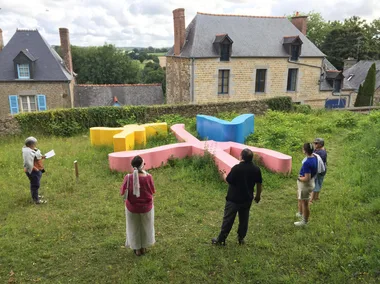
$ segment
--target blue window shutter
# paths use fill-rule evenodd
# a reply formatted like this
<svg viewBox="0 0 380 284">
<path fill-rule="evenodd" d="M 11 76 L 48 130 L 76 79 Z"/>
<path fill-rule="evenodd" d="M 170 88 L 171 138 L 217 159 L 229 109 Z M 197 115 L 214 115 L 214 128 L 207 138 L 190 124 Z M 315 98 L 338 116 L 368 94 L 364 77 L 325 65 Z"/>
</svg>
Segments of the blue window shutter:
<svg viewBox="0 0 380 284">
<path fill-rule="evenodd" d="M 10 95 L 9 97 L 10 111 L 11 115 L 13 115 L 19 113 L 18 96 L 14 95 Z"/>
<path fill-rule="evenodd" d="M 38 104 L 38 109 L 39 111 L 43 111 L 47 110 L 46 100 L 46 96 L 44 95 L 39 95 L 37 96 Z"/>
</svg>

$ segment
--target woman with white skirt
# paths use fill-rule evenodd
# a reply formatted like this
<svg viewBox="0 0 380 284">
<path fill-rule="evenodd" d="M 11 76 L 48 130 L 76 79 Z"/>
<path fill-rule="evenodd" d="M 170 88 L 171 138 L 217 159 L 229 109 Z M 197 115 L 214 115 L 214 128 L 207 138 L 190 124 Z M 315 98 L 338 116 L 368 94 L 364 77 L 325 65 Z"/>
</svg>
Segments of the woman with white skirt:
<svg viewBox="0 0 380 284">
<path fill-rule="evenodd" d="M 140 256 L 146 253 L 147 248 L 155 243 L 154 216 L 153 196 L 155 190 L 152 176 L 145 171 L 144 168 L 145 163 L 140 156 L 135 156 L 132 161 L 131 164 L 134 170 L 132 174 L 126 175 L 120 190 L 121 195 L 124 195 L 126 218 L 126 247 L 133 249 L 136 256 Z"/>
</svg>

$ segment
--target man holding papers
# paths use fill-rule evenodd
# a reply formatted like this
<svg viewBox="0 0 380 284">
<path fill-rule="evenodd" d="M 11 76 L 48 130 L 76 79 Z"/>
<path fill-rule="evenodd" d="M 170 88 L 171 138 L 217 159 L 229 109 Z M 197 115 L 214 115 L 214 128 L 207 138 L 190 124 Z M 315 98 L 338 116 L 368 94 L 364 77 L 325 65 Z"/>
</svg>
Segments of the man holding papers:
<svg viewBox="0 0 380 284">
<path fill-rule="evenodd" d="M 28 137 L 25 141 L 25 145 L 22 149 L 23 158 L 24 166 L 24 170 L 30 182 L 30 187 L 32 199 L 35 204 L 42 204 L 46 203 L 38 193 L 40 186 L 40 182 L 42 175 L 45 171 L 44 169 L 43 160 L 47 158 L 45 155 L 42 155 L 40 150 L 36 148 L 37 143 L 37 139 L 33 137 Z M 55 156 L 54 149 L 48 153 L 50 157 Z"/>
</svg>

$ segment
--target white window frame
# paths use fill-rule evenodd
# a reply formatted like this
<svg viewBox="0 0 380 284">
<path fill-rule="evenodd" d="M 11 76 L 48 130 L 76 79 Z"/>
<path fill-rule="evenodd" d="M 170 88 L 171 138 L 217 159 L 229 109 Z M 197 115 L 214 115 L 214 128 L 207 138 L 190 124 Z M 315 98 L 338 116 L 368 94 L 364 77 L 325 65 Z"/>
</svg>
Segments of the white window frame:
<svg viewBox="0 0 380 284">
<path fill-rule="evenodd" d="M 17 64 L 18 78 L 21 79 L 30 79 L 30 68 L 29 64 Z M 21 70 L 19 69 L 25 69 L 22 71 L 26 71 L 27 68 L 28 76 L 21 76 Z"/>
<path fill-rule="evenodd" d="M 37 96 L 35 95 L 22 95 L 24 96 L 19 96 L 20 103 L 19 101 L 20 108 L 20 112 L 29 112 L 38 111 L 37 98 Z M 27 102 L 28 108 L 29 109 L 25 110 L 24 109 L 22 98 L 26 98 L 25 97 L 27 98 Z M 31 97 L 34 97 L 35 106 L 35 110 L 32 111 L 30 101 L 31 103 Z"/>
</svg>

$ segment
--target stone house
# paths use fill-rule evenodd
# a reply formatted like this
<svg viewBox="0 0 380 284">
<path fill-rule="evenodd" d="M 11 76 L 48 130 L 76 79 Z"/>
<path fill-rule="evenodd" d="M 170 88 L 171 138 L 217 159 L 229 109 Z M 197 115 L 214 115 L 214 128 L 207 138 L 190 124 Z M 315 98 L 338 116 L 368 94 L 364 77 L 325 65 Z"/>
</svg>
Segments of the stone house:
<svg viewBox="0 0 380 284">
<path fill-rule="evenodd" d="M 60 27 L 59 31 L 62 51 L 64 55 L 64 60 L 60 57 L 41 35 L 37 30 L 26 30 L 18 29 L 8 43 L 2 49 L 3 43 L 2 31 L 0 28 L 0 117 L 4 117 L 23 112 L 43 111 L 48 109 L 72 107 L 74 103 L 74 78 L 68 29 Z"/>
<path fill-rule="evenodd" d="M 343 78 L 342 73 L 333 66 L 325 59 L 325 55 L 306 37 L 307 25 L 307 16 L 296 16 L 290 21 L 285 17 L 264 17 L 229 15 L 219 15 L 198 13 L 185 29 L 185 14 L 184 9 L 177 9 L 173 12 L 174 22 L 174 46 L 167 54 L 167 104 L 177 104 L 240 101 L 246 101 L 281 96 L 291 96 L 294 102 L 306 103 L 316 107 L 323 107 L 326 100 L 334 93 L 341 91 Z"/>
<path fill-rule="evenodd" d="M 349 85 L 356 97 L 359 88 L 364 82 L 366 78 L 369 69 L 374 62 L 376 65 L 376 80 L 374 100 L 374 104 L 380 103 L 380 60 L 360 60 L 359 62 L 353 58 L 349 58 L 344 61 L 344 67 L 343 74 L 345 78 L 345 82 Z"/>
</svg>

